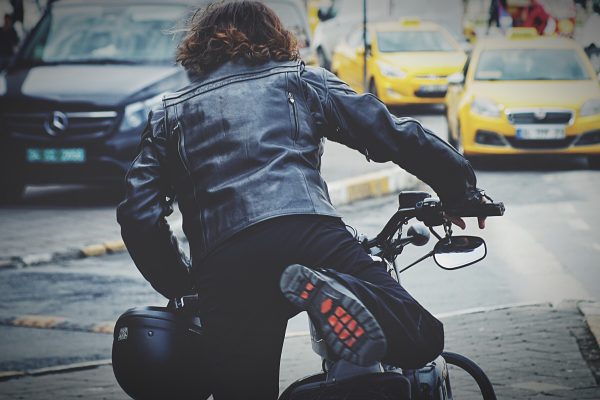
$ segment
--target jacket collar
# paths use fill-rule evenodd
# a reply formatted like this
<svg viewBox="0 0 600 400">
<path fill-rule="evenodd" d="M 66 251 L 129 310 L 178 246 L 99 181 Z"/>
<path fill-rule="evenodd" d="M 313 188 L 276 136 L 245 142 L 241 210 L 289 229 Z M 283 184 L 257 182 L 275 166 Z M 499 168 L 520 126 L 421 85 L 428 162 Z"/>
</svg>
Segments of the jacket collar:
<svg viewBox="0 0 600 400">
<path fill-rule="evenodd" d="M 196 84 L 219 80 L 226 77 L 267 71 L 273 69 L 283 67 L 296 67 L 302 63 L 302 61 L 280 61 L 270 60 L 265 63 L 254 65 L 248 64 L 242 60 L 233 60 L 225 63 L 206 74 L 193 76 L 191 78 L 192 82 Z"/>
</svg>

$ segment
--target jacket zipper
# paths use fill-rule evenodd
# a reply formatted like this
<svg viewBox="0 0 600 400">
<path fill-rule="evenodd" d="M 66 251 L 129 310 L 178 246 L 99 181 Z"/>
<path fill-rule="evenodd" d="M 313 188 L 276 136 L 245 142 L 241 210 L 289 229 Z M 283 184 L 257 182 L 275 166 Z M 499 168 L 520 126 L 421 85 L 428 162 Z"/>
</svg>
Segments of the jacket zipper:
<svg viewBox="0 0 600 400">
<path fill-rule="evenodd" d="M 295 99 L 292 93 L 288 91 L 288 101 L 291 105 L 293 111 L 294 121 L 294 129 L 292 137 L 293 140 L 296 141 L 298 137 L 299 131 L 299 124 Z"/>
</svg>

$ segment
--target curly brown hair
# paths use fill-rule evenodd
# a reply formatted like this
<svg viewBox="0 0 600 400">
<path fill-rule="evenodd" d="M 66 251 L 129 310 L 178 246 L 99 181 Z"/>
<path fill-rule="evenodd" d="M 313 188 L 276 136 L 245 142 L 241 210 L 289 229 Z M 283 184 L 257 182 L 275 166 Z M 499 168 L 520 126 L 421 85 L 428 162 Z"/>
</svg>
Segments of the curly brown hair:
<svg viewBox="0 0 600 400">
<path fill-rule="evenodd" d="M 176 60 L 188 71 L 198 74 L 204 74 L 231 60 L 243 60 L 249 64 L 256 65 L 272 60 L 285 61 L 298 59 L 299 55 L 297 41 L 293 34 L 284 28 L 282 22 L 273 10 L 259 1 L 221 1 L 200 9 L 195 13 L 191 20 L 186 34 L 178 46 Z"/>
</svg>

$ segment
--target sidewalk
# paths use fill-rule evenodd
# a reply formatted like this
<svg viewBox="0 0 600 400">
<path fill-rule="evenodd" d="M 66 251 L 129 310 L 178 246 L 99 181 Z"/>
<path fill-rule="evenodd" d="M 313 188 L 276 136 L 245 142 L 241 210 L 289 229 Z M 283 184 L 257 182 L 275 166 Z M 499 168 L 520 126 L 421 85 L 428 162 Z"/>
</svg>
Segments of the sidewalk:
<svg viewBox="0 0 600 400">
<path fill-rule="evenodd" d="M 600 359 L 597 342 L 592 335 L 580 310 L 599 310 L 597 303 L 566 302 L 555 307 L 545 304 L 509 307 L 462 314 L 440 316 L 445 325 L 446 335 L 446 350 L 460 353 L 476 361 L 489 376 L 495 387 L 498 399 L 534 399 L 549 398 L 572 399 L 600 399 L 599 374 Z M 127 399 L 115 382 L 110 365 L 104 365 L 96 368 L 49 375 L 26 377 L 0 382 L 0 397 L 14 399 Z M 283 352 L 280 385 L 280 391 L 296 379 L 319 370 L 320 361 L 310 348 L 308 336 L 294 336 L 286 339 Z M 453 367 L 450 371 L 453 392 L 456 399 L 480 399 L 471 379 Z"/>
</svg>

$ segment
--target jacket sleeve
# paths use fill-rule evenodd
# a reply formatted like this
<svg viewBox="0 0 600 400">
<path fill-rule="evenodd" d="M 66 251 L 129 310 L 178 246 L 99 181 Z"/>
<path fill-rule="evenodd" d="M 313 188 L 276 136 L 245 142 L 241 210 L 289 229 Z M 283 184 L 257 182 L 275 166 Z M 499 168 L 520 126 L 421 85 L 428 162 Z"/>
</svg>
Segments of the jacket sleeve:
<svg viewBox="0 0 600 400">
<path fill-rule="evenodd" d="M 470 163 L 451 146 L 413 118 L 398 118 L 391 114 L 383 103 L 371 94 L 359 95 L 333 74 L 323 69 L 307 69 L 302 77 L 314 90 L 311 95 L 318 96 L 319 107 L 324 117 L 321 128 L 323 135 L 329 139 L 345 145 L 361 152 L 369 159 L 379 162 L 393 162 L 431 186 L 446 205 L 471 199 L 475 193 L 476 178 Z"/>
<path fill-rule="evenodd" d="M 171 299 L 179 297 L 192 292 L 192 280 L 189 273 L 190 262 L 180 248 L 165 217 L 172 213 L 172 189 L 166 178 L 165 157 L 164 111 L 155 111 L 150 114 L 148 123 L 142 135 L 139 153 L 130 168 L 126 176 L 126 191 L 125 198 L 117 209 L 117 219 L 121 227 L 122 237 L 134 262 L 144 277 L 162 295 Z"/>
</svg>

